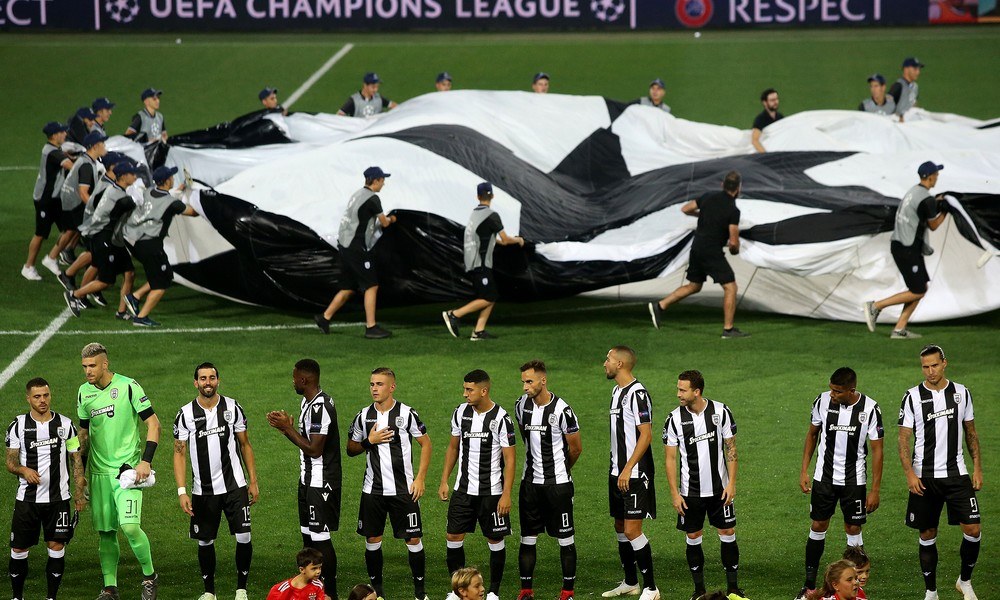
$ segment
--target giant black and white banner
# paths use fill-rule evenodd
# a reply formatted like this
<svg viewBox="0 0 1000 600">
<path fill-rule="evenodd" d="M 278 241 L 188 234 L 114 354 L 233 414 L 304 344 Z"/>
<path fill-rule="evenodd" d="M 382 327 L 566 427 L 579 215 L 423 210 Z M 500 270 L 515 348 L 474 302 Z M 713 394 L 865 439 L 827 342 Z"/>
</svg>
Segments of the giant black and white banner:
<svg viewBox="0 0 1000 600">
<path fill-rule="evenodd" d="M 420 96 L 377 118 L 359 119 L 329 115 L 256 115 L 210 130 L 175 136 L 167 160 L 212 187 L 191 197 L 204 218 L 175 220 L 168 239 L 175 270 L 186 284 L 239 301 L 302 311 L 325 304 L 338 287 L 337 227 L 349 196 L 363 184 L 361 172 L 374 163 L 393 174 L 381 195 L 384 208 L 399 217 L 375 246 L 383 302 L 409 304 L 462 298 L 471 290 L 462 268 L 462 230 L 475 201 L 476 183 L 491 180 L 497 195 L 493 205 L 509 231 L 536 242 L 534 253 L 512 247 L 497 248 L 496 265 L 502 298 L 513 300 L 551 298 L 598 290 L 616 295 L 657 296 L 683 276 L 695 221 L 679 211 L 684 201 L 720 187 L 724 173 L 736 168 L 743 174 L 741 254 L 729 258 L 738 276 L 742 307 L 821 318 L 860 320 L 859 302 L 905 287 L 889 254 L 889 237 L 898 200 L 917 181 L 916 166 L 929 159 L 946 165 L 934 193 L 951 193 L 949 219 L 929 238 L 936 252 L 926 259 L 933 283 L 914 317 L 917 321 L 959 317 L 1000 308 L 1000 259 L 977 268 L 977 259 L 1000 248 L 1000 127 L 967 118 L 910 110 L 905 123 L 856 111 L 813 111 L 790 116 L 763 131 L 768 154 L 754 154 L 749 131 L 684 120 L 649 107 L 622 104 L 599 97 L 514 92 L 458 91 Z"/>
</svg>

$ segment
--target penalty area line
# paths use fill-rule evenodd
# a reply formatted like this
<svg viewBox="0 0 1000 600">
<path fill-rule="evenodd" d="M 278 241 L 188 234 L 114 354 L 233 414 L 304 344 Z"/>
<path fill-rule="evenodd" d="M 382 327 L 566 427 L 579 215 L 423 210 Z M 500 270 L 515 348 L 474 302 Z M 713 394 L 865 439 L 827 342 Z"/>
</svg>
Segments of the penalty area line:
<svg viewBox="0 0 1000 600">
<path fill-rule="evenodd" d="M 0 389 L 4 388 L 7 383 L 37 354 L 52 336 L 56 334 L 59 330 L 72 316 L 70 309 L 66 308 L 56 317 L 50 323 L 44 330 L 26 333 L 36 336 L 26 349 L 19 354 L 0 374 Z"/>
<path fill-rule="evenodd" d="M 337 52 L 332 56 L 315 72 L 297 89 L 291 94 L 283 104 L 285 108 L 289 108 L 317 82 L 321 78 L 340 60 L 353 49 L 354 45 L 351 43 L 347 43 Z"/>
<path fill-rule="evenodd" d="M 107 330 L 76 330 L 54 331 L 48 336 L 57 335 L 71 336 L 84 335 L 100 336 L 109 335 L 165 334 L 211 333 L 273 331 L 317 328 L 315 324 L 291 324 L 285 325 L 232 326 L 210 327 L 175 328 L 154 328 L 136 327 Z M 0 330 L 0 336 L 17 336 L 38 335 L 48 331 Z M 362 327 L 365 323 L 336 322 L 329 325 L 331 329 L 336 328 Z"/>
</svg>

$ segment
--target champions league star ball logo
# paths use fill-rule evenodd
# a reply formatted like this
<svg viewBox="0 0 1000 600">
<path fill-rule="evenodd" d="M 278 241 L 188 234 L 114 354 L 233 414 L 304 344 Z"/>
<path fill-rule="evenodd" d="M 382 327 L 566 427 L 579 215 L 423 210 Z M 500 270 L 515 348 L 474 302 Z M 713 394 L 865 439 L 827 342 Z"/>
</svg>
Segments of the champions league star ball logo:
<svg viewBox="0 0 1000 600">
<path fill-rule="evenodd" d="M 625 0 L 592 0 L 590 7 L 592 12 L 597 19 L 608 23 L 616 21 L 625 11 Z"/>
<path fill-rule="evenodd" d="M 690 28 L 700 28 L 707 24 L 711 19 L 713 12 L 713 5 L 712 0 L 676 0 L 675 10 L 675 14 L 680 23 Z"/>
<path fill-rule="evenodd" d="M 110 17 L 114 21 L 121 24 L 126 24 L 132 21 L 138 14 L 140 9 L 139 4 L 139 0 L 105 0 L 105 11 Z"/>
</svg>

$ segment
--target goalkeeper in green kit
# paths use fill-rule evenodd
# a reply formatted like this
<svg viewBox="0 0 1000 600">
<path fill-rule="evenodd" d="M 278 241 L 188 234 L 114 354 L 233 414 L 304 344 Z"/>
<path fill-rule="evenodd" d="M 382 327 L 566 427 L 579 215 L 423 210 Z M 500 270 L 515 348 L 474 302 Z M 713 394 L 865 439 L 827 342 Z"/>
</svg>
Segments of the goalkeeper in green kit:
<svg viewBox="0 0 1000 600">
<path fill-rule="evenodd" d="M 79 387 L 77 414 L 80 420 L 79 435 L 83 452 L 89 451 L 87 469 L 93 524 L 99 536 L 99 555 L 104 584 L 97 600 L 118 600 L 117 571 L 119 560 L 118 529 L 124 534 L 142 569 L 141 600 L 155 600 L 157 596 L 157 576 L 154 570 L 148 537 L 140 526 L 142 507 L 142 488 L 153 483 L 151 464 L 160 434 L 160 424 L 149 400 L 140 385 L 129 377 L 109 371 L 108 350 L 100 343 L 90 343 L 81 350 L 82 364 L 87 382 Z M 147 423 L 147 436 L 144 448 L 140 444 L 140 421 Z"/>
</svg>

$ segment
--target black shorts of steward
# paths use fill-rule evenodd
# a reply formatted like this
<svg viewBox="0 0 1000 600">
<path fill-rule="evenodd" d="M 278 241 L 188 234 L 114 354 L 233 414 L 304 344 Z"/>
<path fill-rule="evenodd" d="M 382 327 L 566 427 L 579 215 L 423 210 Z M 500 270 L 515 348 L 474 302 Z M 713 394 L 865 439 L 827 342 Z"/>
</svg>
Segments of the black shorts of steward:
<svg viewBox="0 0 1000 600">
<path fill-rule="evenodd" d="M 907 247 L 896 241 L 891 241 L 890 246 L 891 254 L 908 290 L 913 293 L 918 294 L 926 293 L 930 279 L 921 250 L 921 241 L 912 247 Z"/>
<path fill-rule="evenodd" d="M 34 202 L 35 218 L 35 230 L 34 234 L 44 239 L 48 239 L 51 229 L 55 224 L 58 228 L 58 224 L 61 214 L 61 202 L 59 198 L 51 198 L 39 200 Z"/>
<path fill-rule="evenodd" d="M 300 485 L 298 487 L 298 511 L 301 534 L 313 534 L 320 535 L 339 530 L 341 507 L 341 488 L 317 488 Z"/>
<path fill-rule="evenodd" d="M 339 289 L 363 292 L 367 289 L 378 285 L 378 280 L 375 268 L 374 257 L 370 252 L 353 250 L 338 246 L 340 256 L 341 272 L 339 283 Z"/>
<path fill-rule="evenodd" d="M 690 252 L 688 268 L 686 274 L 686 280 L 695 283 L 704 283 L 709 275 L 719 285 L 736 281 L 732 268 L 719 248 L 704 248 L 694 245 Z"/>
<path fill-rule="evenodd" d="M 500 516 L 497 512 L 497 508 L 500 496 L 496 495 L 475 496 L 456 490 L 452 495 L 449 503 L 447 517 L 447 533 L 451 534 L 468 533 L 474 532 L 477 521 L 484 536 L 491 540 L 499 540 L 512 533 L 509 515 Z"/>
<path fill-rule="evenodd" d="M 827 521 L 832 517 L 839 502 L 845 525 L 864 525 L 867 519 L 866 504 L 867 490 L 866 485 L 835 485 L 814 479 L 810 499 L 810 518 L 815 521 Z"/>
<path fill-rule="evenodd" d="M 164 290 L 170 287 L 173 280 L 173 272 L 167 256 L 164 249 L 162 240 L 157 239 L 138 240 L 132 247 L 132 254 L 143 266 L 147 280 L 152 290 Z"/>
<path fill-rule="evenodd" d="M 574 485 L 572 482 L 556 484 L 537 484 L 522 480 L 519 492 L 519 519 L 522 536 L 534 536 L 544 532 L 555 538 L 567 538 L 575 534 L 573 511 Z"/>
<path fill-rule="evenodd" d="M 248 490 L 245 486 L 224 494 L 212 495 L 193 495 L 191 499 L 194 516 L 190 517 L 189 537 L 196 540 L 208 541 L 216 539 L 222 514 L 224 513 L 228 522 L 230 534 L 251 533 L 251 511 Z"/>
<path fill-rule="evenodd" d="M 109 285 L 113 284 L 116 280 L 118 275 L 134 271 L 134 266 L 129 253 L 126 248 L 114 244 L 105 236 L 92 238 L 91 245 L 92 264 L 98 271 L 97 280 Z"/>
<path fill-rule="evenodd" d="M 629 483 L 629 488 L 628 492 L 622 492 L 618 487 L 618 476 L 609 475 L 608 490 L 609 512 L 612 518 L 619 520 L 633 520 L 656 519 L 656 500 L 654 484 L 645 473 L 638 478 L 630 478 Z"/>
<path fill-rule="evenodd" d="M 492 269 L 485 267 L 479 267 L 472 270 L 467 273 L 472 283 L 473 293 L 476 299 L 482 299 L 491 302 L 496 302 L 499 296 L 494 274 Z"/>
<path fill-rule="evenodd" d="M 906 526 L 920 530 L 934 529 L 938 527 L 941 510 L 947 504 L 949 525 L 970 524 L 979 524 L 981 520 L 978 502 L 969 475 L 943 478 L 921 478 L 925 489 L 922 496 L 910 493 L 907 507 Z"/>
<path fill-rule="evenodd" d="M 367 538 L 383 536 L 387 515 L 393 530 L 393 538 L 405 540 L 422 537 L 422 523 L 420 507 L 410 494 L 402 494 L 390 496 L 362 493 L 360 501 L 357 533 Z"/>
<path fill-rule="evenodd" d="M 11 547 L 21 549 L 30 548 L 38 543 L 40 529 L 43 533 L 44 541 L 51 542 L 67 543 L 72 539 L 74 532 L 73 514 L 68 500 L 49 503 L 40 503 L 15 500 L 11 529 Z"/>
<path fill-rule="evenodd" d="M 717 529 L 730 529 L 736 526 L 735 503 L 726 504 L 717 496 L 705 497 L 691 496 L 682 498 L 687 506 L 684 516 L 678 514 L 677 529 L 689 533 L 695 533 L 703 530 L 706 515 L 711 526 Z"/>
<path fill-rule="evenodd" d="M 57 221 L 58 228 L 61 232 L 65 231 L 78 229 L 83 222 L 85 206 L 82 203 L 78 206 L 70 211 L 62 210 L 60 201 L 60 210 L 58 214 Z"/>
</svg>

